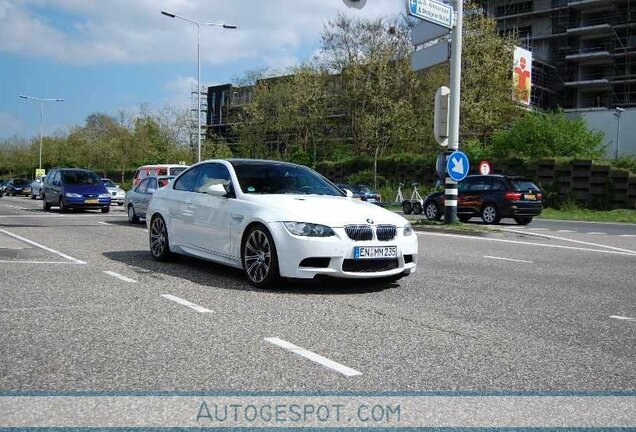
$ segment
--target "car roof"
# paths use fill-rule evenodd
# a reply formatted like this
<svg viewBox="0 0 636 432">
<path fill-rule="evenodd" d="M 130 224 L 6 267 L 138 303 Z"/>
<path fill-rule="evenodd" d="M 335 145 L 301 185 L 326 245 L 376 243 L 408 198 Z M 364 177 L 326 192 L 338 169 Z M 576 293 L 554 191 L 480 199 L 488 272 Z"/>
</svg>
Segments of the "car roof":
<svg viewBox="0 0 636 432">
<path fill-rule="evenodd" d="M 260 159 L 238 158 L 234 158 L 225 160 L 234 166 L 245 165 L 255 163 L 264 163 L 276 165 L 299 166 L 303 165 L 295 164 L 290 162 L 277 160 L 265 159 Z M 209 160 L 218 162 L 220 160 Z"/>
<path fill-rule="evenodd" d="M 153 168 L 168 168 L 181 167 L 188 168 L 189 166 L 190 165 L 172 164 L 154 164 L 152 165 L 144 165 L 139 167 L 138 169 Z"/>
</svg>

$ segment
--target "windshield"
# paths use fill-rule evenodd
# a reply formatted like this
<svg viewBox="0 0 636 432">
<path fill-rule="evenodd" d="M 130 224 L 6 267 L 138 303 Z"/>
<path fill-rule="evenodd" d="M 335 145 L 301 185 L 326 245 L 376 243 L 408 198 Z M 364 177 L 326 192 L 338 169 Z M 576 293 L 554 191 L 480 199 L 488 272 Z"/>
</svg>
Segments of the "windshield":
<svg viewBox="0 0 636 432">
<path fill-rule="evenodd" d="M 341 191 L 317 173 L 309 168 L 284 163 L 270 162 L 233 162 L 235 170 L 241 190 L 245 193 L 256 194 L 309 194 L 339 196 L 344 195 Z"/>
<path fill-rule="evenodd" d="M 532 182 L 533 181 L 521 179 L 523 180 L 518 180 L 512 181 L 512 183 L 514 190 L 518 191 L 535 190 L 541 190 Z"/>
<path fill-rule="evenodd" d="M 97 185 L 103 182 L 102 181 L 101 178 L 94 173 L 89 171 L 64 171 L 62 174 L 63 183 L 71 185 Z"/>
<path fill-rule="evenodd" d="M 117 186 L 112 180 L 108 179 L 103 179 L 103 182 L 106 187 L 111 188 L 116 188 Z"/>
<path fill-rule="evenodd" d="M 13 180 L 13 184 L 17 186 L 22 186 L 30 184 L 29 180 L 28 179 L 20 178 L 19 179 L 15 179 Z"/>
</svg>

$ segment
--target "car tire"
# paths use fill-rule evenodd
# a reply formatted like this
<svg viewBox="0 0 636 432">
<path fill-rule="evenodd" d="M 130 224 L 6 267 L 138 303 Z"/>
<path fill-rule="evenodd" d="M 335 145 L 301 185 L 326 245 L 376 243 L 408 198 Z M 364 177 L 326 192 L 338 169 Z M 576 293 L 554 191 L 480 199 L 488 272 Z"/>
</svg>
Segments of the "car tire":
<svg viewBox="0 0 636 432">
<path fill-rule="evenodd" d="M 172 256 L 170 250 L 168 233 L 165 221 L 161 216 L 157 215 L 152 218 L 150 225 L 149 234 L 150 250 L 153 259 L 160 262 L 169 260 Z"/>
<path fill-rule="evenodd" d="M 127 211 L 128 215 L 128 219 L 131 224 L 135 224 L 139 223 L 139 218 L 136 214 L 136 213 L 132 204 L 131 203 L 128 207 Z"/>
<path fill-rule="evenodd" d="M 110 207 L 102 207 L 101 210 L 102 213 L 109 213 L 110 211 Z"/>
<path fill-rule="evenodd" d="M 422 206 L 420 202 L 417 201 L 413 203 L 412 208 L 413 214 L 421 214 L 422 212 Z"/>
<path fill-rule="evenodd" d="M 498 224 L 500 221 L 500 215 L 496 205 L 492 204 L 487 204 L 482 208 L 481 215 L 482 219 L 485 224 Z"/>
<path fill-rule="evenodd" d="M 428 220 L 435 221 L 440 219 L 441 217 L 441 212 L 438 205 L 433 201 L 428 201 L 425 205 L 424 209 L 424 213 Z"/>
<path fill-rule="evenodd" d="M 50 211 L 51 207 L 51 206 L 46 199 L 45 195 L 42 196 L 43 202 L 43 203 L 42 207 L 43 211 Z"/>
<path fill-rule="evenodd" d="M 402 205 L 402 207 L 403 213 L 407 215 L 412 213 L 413 208 L 413 204 L 409 201 L 404 201 Z"/>
<path fill-rule="evenodd" d="M 461 215 L 459 215 L 457 216 L 460 221 L 460 222 L 464 223 L 468 222 L 471 218 L 471 216 Z"/>
<path fill-rule="evenodd" d="M 528 225 L 533 219 L 533 217 L 515 217 L 514 219 L 517 224 L 520 225 Z"/>
<path fill-rule="evenodd" d="M 253 286 L 260 289 L 265 289 L 269 288 L 278 281 L 280 277 L 276 247 L 273 239 L 268 229 L 263 224 L 255 224 L 244 235 L 241 248 L 242 254 L 241 253 L 243 268 L 249 283 Z"/>
<path fill-rule="evenodd" d="M 62 213 L 67 213 L 69 210 L 64 202 L 64 199 L 62 198 L 60 198 L 59 203 L 59 212 Z"/>
</svg>

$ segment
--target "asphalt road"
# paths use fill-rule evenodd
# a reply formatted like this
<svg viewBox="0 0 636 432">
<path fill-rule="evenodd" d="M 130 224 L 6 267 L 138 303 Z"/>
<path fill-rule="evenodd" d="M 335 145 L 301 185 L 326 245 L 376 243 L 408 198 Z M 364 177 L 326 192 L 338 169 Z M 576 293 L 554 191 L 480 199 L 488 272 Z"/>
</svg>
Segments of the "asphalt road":
<svg viewBox="0 0 636 432">
<path fill-rule="evenodd" d="M 123 208 L 114 207 L 109 215 L 93 212 L 63 214 L 41 212 L 41 202 L 4 196 L 0 202 L 0 390 L 168 390 L 578 390 L 633 390 L 636 386 L 636 236 L 635 226 L 534 221 L 527 229 L 512 225 L 502 227 L 514 231 L 482 236 L 418 232 L 420 251 L 417 273 L 394 284 L 332 282 L 317 284 L 284 284 L 272 291 L 253 290 L 244 280 L 242 272 L 185 257 L 166 264 L 154 263 L 149 254 L 146 226 L 128 224 Z M 309 351 L 316 356 L 291 347 L 289 343 Z"/>
</svg>

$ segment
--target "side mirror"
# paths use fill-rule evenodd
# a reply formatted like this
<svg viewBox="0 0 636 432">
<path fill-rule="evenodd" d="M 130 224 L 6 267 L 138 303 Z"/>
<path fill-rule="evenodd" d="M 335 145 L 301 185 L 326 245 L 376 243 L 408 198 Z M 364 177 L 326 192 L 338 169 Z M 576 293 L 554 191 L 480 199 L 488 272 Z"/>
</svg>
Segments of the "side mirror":
<svg viewBox="0 0 636 432">
<path fill-rule="evenodd" d="M 212 196 L 223 197 L 227 196 L 227 192 L 224 185 L 222 184 L 213 184 L 204 188 L 204 192 Z"/>
<path fill-rule="evenodd" d="M 350 198 L 354 196 L 352 195 L 354 195 L 352 191 L 348 189 L 344 189 L 344 191 L 347 197 Z"/>
</svg>

